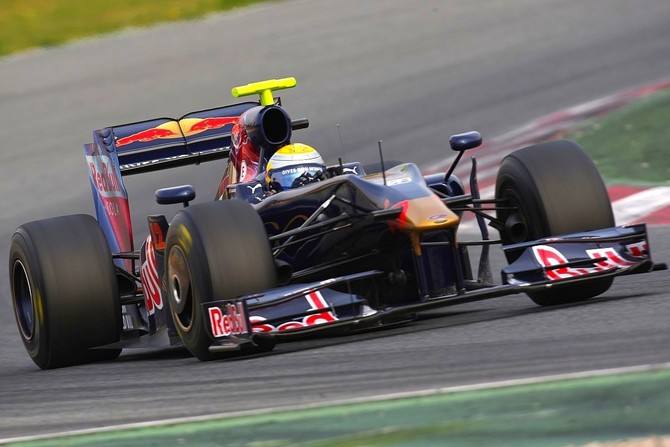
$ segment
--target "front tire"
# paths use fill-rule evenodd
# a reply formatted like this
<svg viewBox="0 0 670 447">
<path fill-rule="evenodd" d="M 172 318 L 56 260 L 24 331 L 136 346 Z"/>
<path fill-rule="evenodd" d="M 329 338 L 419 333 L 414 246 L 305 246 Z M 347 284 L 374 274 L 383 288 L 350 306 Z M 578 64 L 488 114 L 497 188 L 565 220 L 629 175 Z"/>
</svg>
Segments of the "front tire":
<svg viewBox="0 0 670 447">
<path fill-rule="evenodd" d="M 241 295 L 277 286 L 277 275 L 268 239 L 261 218 L 251 205 L 242 201 L 230 200 L 213 202 L 191 206 L 179 212 L 173 220 L 167 235 L 166 256 L 167 287 L 171 312 L 178 333 L 184 345 L 194 356 L 203 361 L 224 357 L 226 354 L 208 352 L 214 341 L 207 328 L 207 321 L 202 304 L 209 301 L 234 299 Z"/>
<path fill-rule="evenodd" d="M 120 300 L 112 258 L 106 239 L 96 220 L 89 215 L 72 215 L 31 222 L 20 226 L 13 235 L 10 250 L 9 264 L 12 301 L 18 328 L 25 347 L 32 360 L 42 369 L 49 369 L 117 358 L 122 349 L 90 349 L 95 347 L 119 341 L 122 329 Z"/>
<path fill-rule="evenodd" d="M 501 233 L 502 244 L 523 242 L 547 237 L 611 227 L 615 225 L 610 201 L 606 187 L 594 163 L 585 151 L 574 141 L 560 140 L 540 144 L 515 151 L 504 158 L 499 169 L 496 184 L 496 198 L 503 200 L 514 209 L 503 209 L 496 214 L 499 220 L 510 223 Z M 613 282 L 612 278 L 603 278 L 584 284 L 549 289 L 541 292 L 527 293 L 535 303 L 545 306 L 581 301 L 601 294 L 608 290 Z M 507 258 L 509 263 L 516 260 Z"/>
</svg>

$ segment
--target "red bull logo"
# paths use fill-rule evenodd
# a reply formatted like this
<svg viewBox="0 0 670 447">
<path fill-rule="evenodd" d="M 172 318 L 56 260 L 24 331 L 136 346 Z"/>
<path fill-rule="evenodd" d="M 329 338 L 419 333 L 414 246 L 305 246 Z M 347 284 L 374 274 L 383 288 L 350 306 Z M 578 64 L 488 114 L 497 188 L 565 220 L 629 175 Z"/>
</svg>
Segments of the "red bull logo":
<svg viewBox="0 0 670 447">
<path fill-rule="evenodd" d="M 160 139 L 171 139 L 194 135 L 205 131 L 218 129 L 235 123 L 239 117 L 211 117 L 209 118 L 185 118 L 179 121 L 169 121 L 158 126 L 135 133 L 126 137 L 120 138 L 116 141 L 116 146 L 119 147 L 138 142 L 145 143 Z"/>
<path fill-rule="evenodd" d="M 328 303 L 320 292 L 316 291 L 306 295 L 304 297 L 309 305 L 309 310 L 324 310 L 323 312 L 315 313 L 306 316 L 299 320 L 288 321 L 276 326 L 267 323 L 265 318 L 261 316 L 251 316 L 250 321 L 252 325 L 253 332 L 270 332 L 279 331 L 279 332 L 330 323 L 339 320 L 330 309 Z"/>
<path fill-rule="evenodd" d="M 592 259 L 596 260 L 593 267 L 586 267 L 580 268 L 568 267 L 569 261 L 559 250 L 551 246 L 544 245 L 540 245 L 532 248 L 534 256 L 540 265 L 546 267 L 546 277 L 552 281 L 571 278 L 616 269 L 624 269 L 634 265 L 634 263 L 624 259 L 618 254 L 614 248 L 602 248 L 586 250 L 587 255 Z"/>
<path fill-rule="evenodd" d="M 626 253 L 635 257 L 648 257 L 649 249 L 647 241 L 642 241 L 637 243 L 628 245 L 625 245 Z"/>
<path fill-rule="evenodd" d="M 208 118 L 185 118 L 179 121 L 169 121 L 152 128 L 146 129 L 128 136 L 120 138 L 116 141 L 116 147 L 120 147 L 138 142 L 145 143 L 161 139 L 171 139 L 182 138 L 210 130 L 219 129 L 228 125 L 233 124 L 237 121 L 238 117 L 212 117 Z"/>
<path fill-rule="evenodd" d="M 198 118 L 190 118 L 182 119 L 179 123 L 184 135 L 188 136 L 200 133 L 209 130 L 213 130 L 222 128 L 228 125 L 233 124 L 237 121 L 238 117 L 211 117 L 202 119 Z"/>
<path fill-rule="evenodd" d="M 101 196 L 106 198 L 113 197 L 125 197 L 124 189 L 119 178 L 115 173 L 111 159 L 103 154 L 96 156 L 86 156 L 89 167 L 89 174 L 94 185 Z"/>
<path fill-rule="evenodd" d="M 210 324 L 214 337 L 221 337 L 239 334 L 246 334 L 248 330 L 244 308 L 242 303 L 230 304 L 225 305 L 224 309 L 217 307 L 212 307 L 208 308 Z"/>
<path fill-rule="evenodd" d="M 116 142 L 116 146 L 119 147 L 138 142 L 147 143 L 159 139 L 181 138 L 182 136 L 181 132 L 178 128 L 177 123 L 171 122 L 157 127 L 138 132 L 127 137 L 119 138 Z M 175 131 L 174 127 L 178 129 Z"/>
</svg>

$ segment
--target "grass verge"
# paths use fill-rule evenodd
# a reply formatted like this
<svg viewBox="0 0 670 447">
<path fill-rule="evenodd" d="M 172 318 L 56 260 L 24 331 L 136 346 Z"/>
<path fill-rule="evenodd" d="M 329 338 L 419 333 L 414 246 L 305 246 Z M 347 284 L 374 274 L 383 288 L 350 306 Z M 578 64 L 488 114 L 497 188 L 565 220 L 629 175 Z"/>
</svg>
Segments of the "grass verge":
<svg viewBox="0 0 670 447">
<path fill-rule="evenodd" d="M 670 89 L 636 100 L 625 107 L 597 120 L 593 120 L 569 131 L 566 137 L 573 139 L 582 145 L 594 160 L 604 178 L 608 184 L 635 184 L 670 185 L 670 121 Z"/>
<path fill-rule="evenodd" d="M 0 56 L 10 54 L 37 47 L 46 47 L 59 45 L 72 40 L 108 33 L 129 27 L 140 27 L 165 22 L 200 18 L 211 12 L 227 10 L 257 2 L 262 0 L 126 0 L 3 0 L 0 10 Z"/>
</svg>

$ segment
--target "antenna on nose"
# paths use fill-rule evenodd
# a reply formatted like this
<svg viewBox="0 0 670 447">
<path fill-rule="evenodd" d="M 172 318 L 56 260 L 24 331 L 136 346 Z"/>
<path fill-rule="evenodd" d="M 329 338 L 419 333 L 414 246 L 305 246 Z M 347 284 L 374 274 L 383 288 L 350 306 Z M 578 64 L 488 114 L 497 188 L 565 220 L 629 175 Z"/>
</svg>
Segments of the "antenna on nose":
<svg viewBox="0 0 670 447">
<path fill-rule="evenodd" d="M 386 183 L 387 185 L 386 179 L 384 161 L 383 157 L 382 146 L 383 141 L 382 140 L 378 140 L 379 153 L 381 169 L 383 178 L 383 182 L 386 187 Z"/>
<path fill-rule="evenodd" d="M 339 123 L 338 122 L 337 126 L 339 141 L 340 143 L 341 155 L 338 159 L 340 171 L 342 172 L 343 168 L 344 151 L 343 138 L 342 140 L 341 127 Z"/>
</svg>

